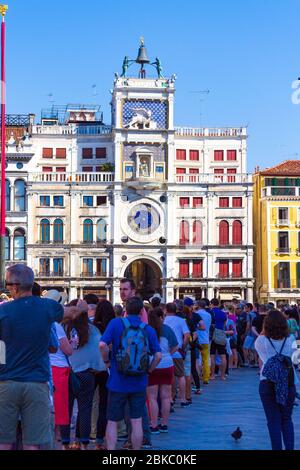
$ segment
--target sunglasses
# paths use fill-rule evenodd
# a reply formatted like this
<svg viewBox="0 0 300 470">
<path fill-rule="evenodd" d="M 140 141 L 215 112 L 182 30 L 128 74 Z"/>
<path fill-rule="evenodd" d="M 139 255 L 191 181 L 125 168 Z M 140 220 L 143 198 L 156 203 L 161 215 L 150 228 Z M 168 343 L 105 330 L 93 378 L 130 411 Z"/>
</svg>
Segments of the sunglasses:
<svg viewBox="0 0 300 470">
<path fill-rule="evenodd" d="M 13 283 L 5 282 L 5 286 L 7 287 L 12 286 L 18 286 L 21 284 L 19 283 Z"/>
</svg>

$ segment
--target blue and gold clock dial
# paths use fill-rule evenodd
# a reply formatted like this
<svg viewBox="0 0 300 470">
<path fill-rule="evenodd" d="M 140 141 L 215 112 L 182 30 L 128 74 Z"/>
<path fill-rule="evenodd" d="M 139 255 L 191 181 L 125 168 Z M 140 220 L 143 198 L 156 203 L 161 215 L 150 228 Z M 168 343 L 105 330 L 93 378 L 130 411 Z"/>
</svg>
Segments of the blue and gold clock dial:
<svg viewBox="0 0 300 470">
<path fill-rule="evenodd" d="M 144 235 L 150 234 L 157 230 L 160 224 L 160 218 L 159 214 L 156 209 L 155 209 L 149 204 L 138 204 L 131 209 L 128 218 L 128 223 L 132 230 L 139 234 Z"/>
</svg>

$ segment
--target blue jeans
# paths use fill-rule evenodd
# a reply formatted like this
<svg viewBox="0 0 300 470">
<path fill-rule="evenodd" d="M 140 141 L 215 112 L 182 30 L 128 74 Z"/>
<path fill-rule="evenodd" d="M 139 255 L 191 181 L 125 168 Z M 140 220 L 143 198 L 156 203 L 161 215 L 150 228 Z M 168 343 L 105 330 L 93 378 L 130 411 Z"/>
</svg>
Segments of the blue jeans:
<svg viewBox="0 0 300 470">
<path fill-rule="evenodd" d="M 294 428 L 292 420 L 293 405 L 295 400 L 296 390 L 295 386 L 291 387 L 290 388 L 287 402 L 285 406 L 276 403 L 275 385 L 265 380 L 260 382 L 259 390 L 260 396 L 264 409 L 266 417 L 272 446 L 272 450 L 282 450 L 282 437 L 284 444 L 286 450 L 294 450 Z"/>
</svg>

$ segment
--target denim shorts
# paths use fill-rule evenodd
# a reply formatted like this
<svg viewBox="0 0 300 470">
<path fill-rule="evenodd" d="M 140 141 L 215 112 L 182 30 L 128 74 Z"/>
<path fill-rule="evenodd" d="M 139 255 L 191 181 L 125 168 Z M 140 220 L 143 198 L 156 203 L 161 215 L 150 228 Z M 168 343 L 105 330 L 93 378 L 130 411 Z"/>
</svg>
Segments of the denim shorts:
<svg viewBox="0 0 300 470">
<path fill-rule="evenodd" d="M 138 419 L 143 417 L 146 400 L 146 391 L 142 392 L 132 393 L 127 393 L 115 392 L 109 391 L 108 400 L 107 419 L 110 421 L 117 422 L 122 421 L 125 417 L 125 412 L 126 406 L 128 403 L 129 415 L 129 419 Z"/>
</svg>

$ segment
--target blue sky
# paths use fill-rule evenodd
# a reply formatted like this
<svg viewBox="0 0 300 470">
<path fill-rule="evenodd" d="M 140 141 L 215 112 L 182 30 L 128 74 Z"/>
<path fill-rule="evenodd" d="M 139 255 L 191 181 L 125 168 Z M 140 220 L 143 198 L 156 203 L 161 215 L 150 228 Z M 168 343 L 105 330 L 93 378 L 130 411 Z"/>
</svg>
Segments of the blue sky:
<svg viewBox="0 0 300 470">
<path fill-rule="evenodd" d="M 164 75 L 177 74 L 175 124 L 186 126 L 234 126 L 249 125 L 248 171 L 252 171 L 256 165 L 267 167 L 286 159 L 298 159 L 300 155 L 300 106 L 292 103 L 292 82 L 300 76 L 299 0 L 188 0 L 184 2 L 176 0 L 129 1 L 75 0 L 9 0 L 9 11 L 7 17 L 7 107 L 9 113 L 36 113 L 39 119 L 41 108 L 51 105 L 48 94 L 52 93 L 55 104 L 78 103 L 98 103 L 102 105 L 106 122 L 110 121 L 109 100 L 115 72 L 120 72 L 124 55 L 136 58 L 140 36 L 144 36 L 149 56 L 154 60 L 157 55 L 161 59 Z M 210 94 L 192 93 L 209 89 Z"/>
</svg>

